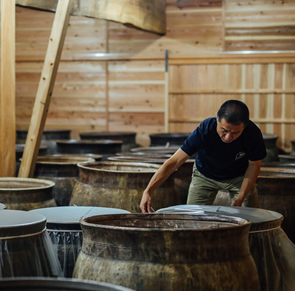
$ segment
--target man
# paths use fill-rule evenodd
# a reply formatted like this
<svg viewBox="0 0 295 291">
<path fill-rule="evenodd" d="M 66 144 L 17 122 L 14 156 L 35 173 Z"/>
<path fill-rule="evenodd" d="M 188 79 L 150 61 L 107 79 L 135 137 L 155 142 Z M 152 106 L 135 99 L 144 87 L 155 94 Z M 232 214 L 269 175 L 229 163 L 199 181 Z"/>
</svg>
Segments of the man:
<svg viewBox="0 0 295 291">
<path fill-rule="evenodd" d="M 189 190 L 187 204 L 204 205 L 212 205 L 217 194 L 218 190 L 228 190 L 232 200 L 232 206 L 239 206 L 258 207 L 258 195 L 256 187 L 256 182 L 260 169 L 261 161 L 266 155 L 266 151 L 262 134 L 260 130 L 253 122 L 249 120 L 249 111 L 247 106 L 243 102 L 236 100 L 228 100 L 218 109 L 217 117 L 206 118 L 191 135 L 187 138 L 182 146 L 175 153 L 175 154 L 164 163 L 153 176 L 143 194 L 140 206 L 143 213 L 151 213 L 151 194 L 177 169 L 192 155 L 198 151 L 198 154 L 193 169 L 192 179 Z"/>
</svg>

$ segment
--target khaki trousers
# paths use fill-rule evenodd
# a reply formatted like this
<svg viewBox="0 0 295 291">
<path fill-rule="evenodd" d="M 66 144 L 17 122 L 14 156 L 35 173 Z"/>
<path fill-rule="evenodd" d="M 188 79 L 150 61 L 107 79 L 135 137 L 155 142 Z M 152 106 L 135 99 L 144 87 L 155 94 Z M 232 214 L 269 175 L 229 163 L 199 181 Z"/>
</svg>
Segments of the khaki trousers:
<svg viewBox="0 0 295 291">
<path fill-rule="evenodd" d="M 208 178 L 203 175 L 199 172 L 194 163 L 192 179 L 189 188 L 187 204 L 200 205 L 212 205 L 219 190 L 224 190 L 228 191 L 232 202 L 237 199 L 243 180 L 244 176 L 240 176 L 233 179 L 218 181 Z M 256 184 L 250 192 L 247 195 L 242 205 L 246 207 L 258 207 L 258 194 Z"/>
</svg>

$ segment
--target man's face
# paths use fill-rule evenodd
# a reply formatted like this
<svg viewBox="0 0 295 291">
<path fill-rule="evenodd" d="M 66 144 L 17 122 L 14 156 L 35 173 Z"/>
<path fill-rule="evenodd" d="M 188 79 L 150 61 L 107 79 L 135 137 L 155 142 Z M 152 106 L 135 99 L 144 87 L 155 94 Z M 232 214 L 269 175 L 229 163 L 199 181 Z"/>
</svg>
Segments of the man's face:
<svg viewBox="0 0 295 291">
<path fill-rule="evenodd" d="M 220 122 L 218 121 L 218 117 L 217 120 L 217 132 L 223 142 L 228 143 L 230 143 L 238 138 L 242 133 L 244 129 L 244 124 L 235 125 L 228 123 L 222 118 Z"/>
</svg>

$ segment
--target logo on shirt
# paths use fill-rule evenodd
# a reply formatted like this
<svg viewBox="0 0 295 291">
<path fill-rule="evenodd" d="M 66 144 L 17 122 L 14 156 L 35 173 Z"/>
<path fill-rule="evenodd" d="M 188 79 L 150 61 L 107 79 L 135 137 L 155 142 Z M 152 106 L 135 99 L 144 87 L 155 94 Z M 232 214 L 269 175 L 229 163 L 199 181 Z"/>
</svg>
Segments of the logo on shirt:
<svg viewBox="0 0 295 291">
<path fill-rule="evenodd" d="M 237 160 L 245 156 L 245 152 L 243 151 L 241 152 L 240 152 L 236 155 L 235 160 Z"/>
</svg>

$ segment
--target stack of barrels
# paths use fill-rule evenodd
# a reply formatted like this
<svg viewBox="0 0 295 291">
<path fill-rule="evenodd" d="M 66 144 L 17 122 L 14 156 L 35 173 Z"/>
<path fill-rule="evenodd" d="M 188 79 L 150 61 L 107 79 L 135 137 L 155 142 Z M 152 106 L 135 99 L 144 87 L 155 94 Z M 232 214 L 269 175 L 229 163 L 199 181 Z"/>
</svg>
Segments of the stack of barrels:
<svg viewBox="0 0 295 291">
<path fill-rule="evenodd" d="M 44 131 L 33 178 L 0 178 L 0 260 L 4 264 L 0 271 L 0 290 L 24 290 L 22 288 L 48 288 L 62 290 L 93 290 L 237 290 L 277 290 L 277 282 L 271 283 L 270 278 L 279 278 L 267 275 L 265 263 L 259 264 L 259 253 L 267 250 L 257 248 L 262 244 L 248 234 L 278 229 L 293 239 L 291 227 L 294 218 L 291 213 L 292 197 L 292 169 L 280 176 L 278 181 L 273 178 L 274 173 L 283 171 L 263 168 L 257 182 L 261 199 L 260 210 L 250 209 L 247 216 L 231 207 L 222 212 L 219 205 L 212 209 L 186 209 L 182 213 L 177 210 L 185 207 L 195 156 L 191 157 L 156 190 L 153 197 L 153 206 L 158 212 L 151 214 L 142 214 L 139 206 L 142 194 L 152 177 L 163 163 L 183 144 L 189 133 L 159 133 L 150 135 L 150 145 L 146 147 L 137 146 L 135 132 L 96 132 L 80 133 L 80 139 L 70 139 L 70 131 L 59 131 L 55 137 L 52 131 Z M 268 210 L 264 217 L 272 216 L 268 221 L 257 222 L 254 217 Z M 18 136 L 18 146 L 24 145 L 26 136 Z M 265 135 L 265 143 L 274 137 Z M 287 205 L 278 202 L 282 196 Z M 272 183 L 281 184 L 277 188 Z M 277 153 L 269 155 L 272 159 Z"/>
</svg>

